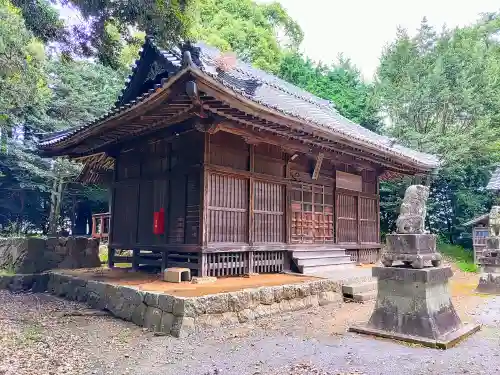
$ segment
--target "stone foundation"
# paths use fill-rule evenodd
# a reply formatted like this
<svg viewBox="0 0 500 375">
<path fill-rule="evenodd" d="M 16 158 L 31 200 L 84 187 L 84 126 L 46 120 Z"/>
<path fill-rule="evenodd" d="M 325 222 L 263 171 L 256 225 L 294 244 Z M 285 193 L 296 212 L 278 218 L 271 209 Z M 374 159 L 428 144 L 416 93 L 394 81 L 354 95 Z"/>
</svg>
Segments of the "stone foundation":
<svg viewBox="0 0 500 375">
<path fill-rule="evenodd" d="M 448 280 L 453 274 L 450 267 L 418 269 L 391 267 L 375 267 L 372 272 L 374 277 L 378 277 L 378 293 L 375 308 L 366 326 L 360 327 L 352 327 L 351 331 L 402 340 L 445 349 L 455 344 L 460 340 L 479 329 L 479 325 L 463 325 L 451 301 L 448 284 Z"/>
<path fill-rule="evenodd" d="M 295 284 L 255 288 L 232 292 L 195 297 L 178 297 L 162 293 L 146 292 L 130 287 L 77 278 L 58 271 L 54 271 L 46 274 L 36 275 L 20 275 L 0 277 L 0 288 L 4 286 L 13 291 L 31 290 L 40 291 L 45 290 L 57 296 L 85 303 L 95 309 L 109 311 L 112 315 L 157 332 L 178 337 L 183 337 L 193 332 L 198 325 L 221 326 L 230 324 L 247 322 L 258 318 L 330 304 L 340 305 L 342 300 L 340 283 L 329 280 L 318 280 Z"/>
<path fill-rule="evenodd" d="M 26 274 L 33 273 L 38 273 L 57 268 L 64 269 L 100 267 L 99 250 L 99 241 L 97 240 L 85 237 L 64 237 L 58 238 L 54 237 L 45 239 L 41 238 L 0 238 L 0 269 L 5 269 L 14 273 Z"/>
</svg>

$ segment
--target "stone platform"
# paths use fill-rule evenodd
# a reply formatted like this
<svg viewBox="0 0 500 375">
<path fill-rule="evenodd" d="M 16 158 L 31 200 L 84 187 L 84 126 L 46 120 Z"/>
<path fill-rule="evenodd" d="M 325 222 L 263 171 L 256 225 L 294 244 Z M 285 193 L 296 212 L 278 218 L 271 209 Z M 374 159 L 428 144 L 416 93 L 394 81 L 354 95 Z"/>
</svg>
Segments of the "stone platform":
<svg viewBox="0 0 500 375">
<path fill-rule="evenodd" d="M 378 280 L 378 294 L 375 308 L 369 321 L 365 326 L 351 327 L 349 331 L 408 342 L 421 344 L 425 346 L 444 349 L 451 347 L 466 337 L 480 329 L 480 325 L 470 324 L 463 324 L 456 312 L 451 300 L 448 285 L 448 280 L 453 274 L 450 267 L 437 267 L 418 269 L 399 267 L 373 267 L 373 274 Z"/>
<path fill-rule="evenodd" d="M 338 306 L 342 304 L 341 286 L 339 282 L 330 280 L 313 278 L 306 281 L 282 285 L 266 286 L 188 297 L 154 291 L 146 291 L 130 285 L 119 285 L 115 282 L 92 280 L 72 275 L 70 271 L 53 271 L 44 274 L 0 276 L 0 288 L 7 288 L 14 292 L 25 291 L 47 292 L 60 297 L 85 303 L 92 308 L 107 311 L 114 316 L 134 323 L 157 333 L 177 337 L 183 337 L 192 333 L 199 327 L 207 326 L 223 326 L 247 322 L 261 317 L 276 316 L 276 322 L 280 320 L 279 314 L 326 305 Z M 196 288 L 197 284 L 190 284 L 191 288 Z M 183 284 L 172 284 L 178 286 Z"/>
</svg>

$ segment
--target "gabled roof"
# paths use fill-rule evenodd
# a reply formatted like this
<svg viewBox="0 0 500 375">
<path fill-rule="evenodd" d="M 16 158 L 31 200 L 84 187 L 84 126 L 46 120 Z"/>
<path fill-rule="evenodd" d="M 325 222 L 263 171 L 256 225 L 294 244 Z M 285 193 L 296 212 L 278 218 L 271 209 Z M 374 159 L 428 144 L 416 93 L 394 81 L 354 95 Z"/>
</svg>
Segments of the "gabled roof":
<svg viewBox="0 0 500 375">
<path fill-rule="evenodd" d="M 496 169 L 493 173 L 487 185 L 486 189 L 488 190 L 492 190 L 497 191 L 495 190 L 500 190 L 500 166 L 496 168 Z"/>
<path fill-rule="evenodd" d="M 463 224 L 463 226 L 469 226 L 482 222 L 485 224 L 487 224 L 489 220 L 489 213 L 486 213 L 471 220 Z"/>
<path fill-rule="evenodd" d="M 197 51 L 192 60 L 196 62 L 183 66 L 183 56 L 180 49 L 161 50 L 152 39 L 147 38 L 125 88 L 115 106 L 108 113 L 93 121 L 64 131 L 47 135 L 40 141 L 40 148 L 47 150 L 63 142 L 68 143 L 79 134 L 90 129 L 127 110 L 138 106 L 152 95 L 166 87 L 171 80 L 179 79 L 179 75 L 188 72 L 201 79 L 209 80 L 239 99 L 246 100 L 262 109 L 300 124 L 306 132 L 339 142 L 343 142 L 353 146 L 374 151 L 386 157 L 395 158 L 411 164 L 418 170 L 428 171 L 439 166 L 439 159 L 433 155 L 416 151 L 395 143 L 391 138 L 373 132 L 349 120 L 338 113 L 333 104 L 326 100 L 317 97 L 291 84 L 241 61 L 237 60 L 232 68 L 228 70 L 218 69 L 221 52 L 200 42 L 194 45 L 193 51 Z M 154 75 L 154 62 L 160 65 L 159 70 L 160 74 Z M 147 82 L 145 75 L 148 71 L 151 76 Z M 151 59 L 152 53 L 158 56 L 157 60 Z"/>
</svg>

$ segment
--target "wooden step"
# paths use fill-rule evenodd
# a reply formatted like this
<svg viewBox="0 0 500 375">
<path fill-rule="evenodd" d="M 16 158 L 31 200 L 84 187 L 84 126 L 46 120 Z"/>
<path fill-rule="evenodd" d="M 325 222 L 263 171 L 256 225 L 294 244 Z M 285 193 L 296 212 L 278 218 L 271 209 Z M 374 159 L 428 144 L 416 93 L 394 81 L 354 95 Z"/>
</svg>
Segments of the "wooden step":
<svg viewBox="0 0 500 375">
<path fill-rule="evenodd" d="M 304 274 L 313 276 L 317 274 L 322 274 L 346 269 L 351 268 L 355 268 L 355 262 L 349 261 L 344 262 L 346 263 L 333 264 L 318 266 L 299 266 L 300 272 Z"/>
<path fill-rule="evenodd" d="M 310 258 L 327 257 L 333 255 L 345 255 L 345 250 L 343 249 L 336 249 L 334 250 L 329 250 L 307 251 L 293 251 L 292 253 L 292 257 L 297 259 Z"/>
<path fill-rule="evenodd" d="M 302 245 L 296 245 L 294 246 L 287 246 L 287 250 L 293 252 L 308 252 L 329 251 L 345 251 L 345 249 L 341 247 L 324 245 L 313 246 L 311 247 L 308 246 L 306 247 Z"/>
<path fill-rule="evenodd" d="M 329 255 L 331 256 L 324 257 L 302 258 L 295 258 L 297 266 L 321 266 L 341 264 L 351 263 L 350 256 L 346 255 Z"/>
</svg>

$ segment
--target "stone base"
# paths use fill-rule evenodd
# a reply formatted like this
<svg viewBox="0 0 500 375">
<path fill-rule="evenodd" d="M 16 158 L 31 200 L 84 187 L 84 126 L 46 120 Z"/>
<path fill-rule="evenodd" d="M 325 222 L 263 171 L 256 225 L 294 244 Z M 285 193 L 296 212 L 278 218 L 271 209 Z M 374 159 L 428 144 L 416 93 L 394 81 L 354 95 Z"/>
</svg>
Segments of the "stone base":
<svg viewBox="0 0 500 375">
<path fill-rule="evenodd" d="M 481 329 L 480 324 L 473 324 L 465 323 L 462 327 L 455 331 L 438 339 L 432 339 L 421 337 L 406 335 L 398 333 L 379 330 L 366 326 L 360 326 L 350 327 L 348 331 L 352 332 L 374 336 L 384 338 L 416 344 L 419 344 L 428 347 L 439 349 L 447 349 L 451 348 L 471 335 Z"/>
<path fill-rule="evenodd" d="M 172 268 L 168 268 L 164 270 L 163 276 L 163 280 L 167 282 L 176 283 L 180 283 L 183 281 L 191 281 L 191 272 L 189 268 L 182 268 L 174 267 Z"/>
<path fill-rule="evenodd" d="M 373 277 L 378 277 L 378 291 L 376 305 L 367 325 L 363 327 L 354 327 L 350 330 L 406 341 L 416 342 L 435 347 L 449 346 L 465 336 L 476 331 L 479 327 L 465 329 L 451 301 L 448 285 L 448 280 L 453 274 L 450 267 L 415 269 L 399 267 L 373 267 L 372 272 Z"/>
<path fill-rule="evenodd" d="M 326 279 L 318 279 L 292 284 L 259 287 L 230 292 L 224 292 L 196 297 L 183 297 L 157 292 L 140 290 L 132 286 L 122 285 L 81 278 L 59 271 L 52 271 L 46 274 L 34 275 L 24 275 L 0 276 L 0 289 L 7 288 L 16 292 L 32 290 L 34 292 L 47 292 L 60 297 L 85 303 L 91 308 L 107 311 L 112 315 L 148 329 L 159 335 L 171 335 L 175 337 L 183 337 L 207 326 L 228 326 L 239 323 L 244 323 L 264 317 L 277 316 L 275 322 L 279 322 L 280 314 L 322 306 L 339 307 L 342 303 L 341 284 L 337 281 Z"/>
<path fill-rule="evenodd" d="M 386 236 L 387 248 L 387 252 L 393 254 L 430 254 L 436 253 L 436 236 L 432 234 L 390 234 Z"/>
<path fill-rule="evenodd" d="M 487 249 L 500 251 L 500 237 L 488 237 L 486 240 L 486 247 Z"/>
<path fill-rule="evenodd" d="M 476 290 L 480 293 L 489 294 L 500 295 L 500 272 L 496 271 L 498 272 L 483 273 L 480 277 L 478 285 Z"/>
<path fill-rule="evenodd" d="M 436 236 L 431 234 L 394 234 L 386 236 L 387 244 L 387 252 L 382 255 L 382 264 L 387 267 L 391 267 L 394 261 L 402 261 L 406 265 L 418 269 L 424 268 L 425 262 L 432 262 L 432 265 L 436 267 L 440 266 L 442 258 L 441 254 L 436 252 Z"/>
</svg>

